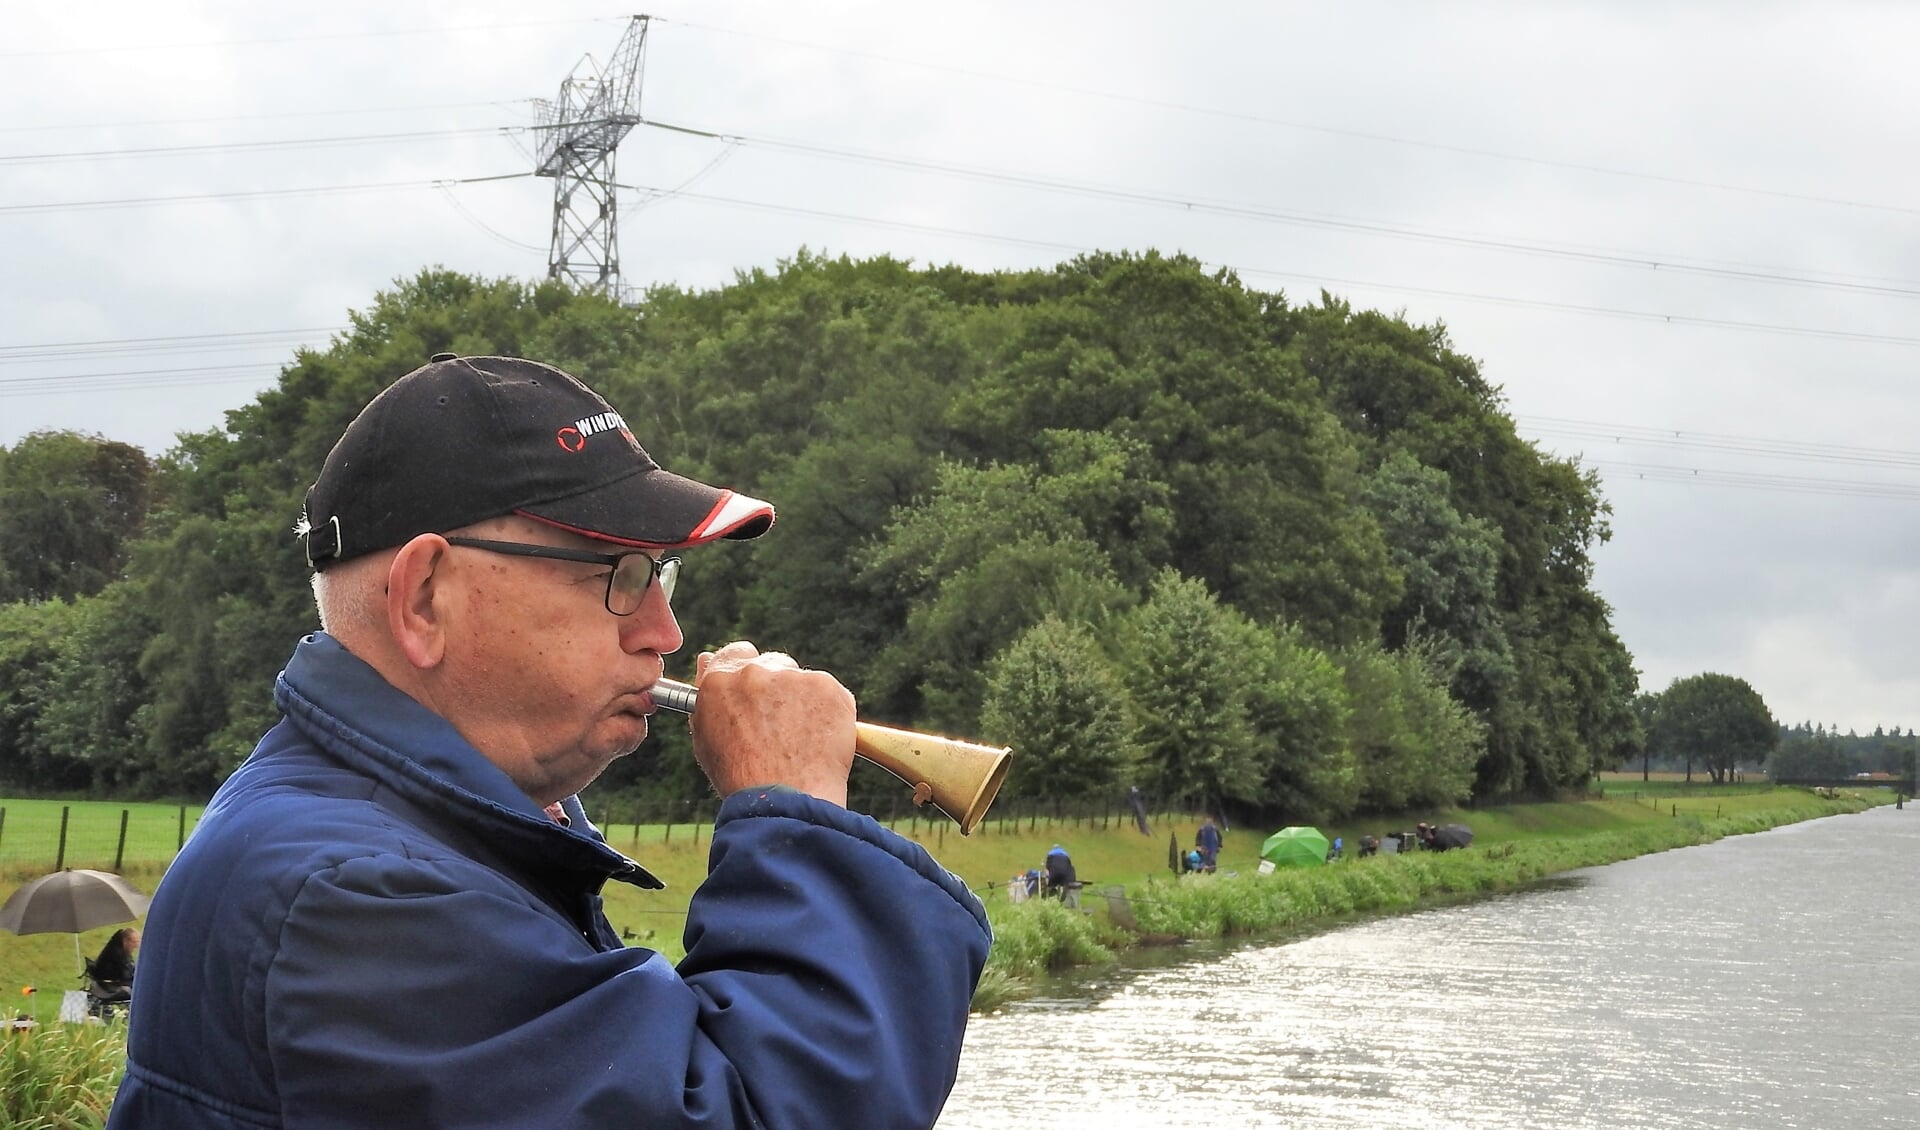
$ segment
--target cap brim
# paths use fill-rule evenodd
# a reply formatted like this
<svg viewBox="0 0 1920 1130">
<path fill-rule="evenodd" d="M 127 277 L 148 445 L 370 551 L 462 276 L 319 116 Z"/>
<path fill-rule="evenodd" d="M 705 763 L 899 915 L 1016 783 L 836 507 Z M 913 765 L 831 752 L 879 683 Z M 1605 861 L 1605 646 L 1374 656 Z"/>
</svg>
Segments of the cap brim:
<svg viewBox="0 0 1920 1130">
<path fill-rule="evenodd" d="M 774 521 L 775 511 L 769 503 L 655 468 L 636 473 L 573 496 L 522 507 L 515 512 L 593 539 L 642 548 L 683 548 L 722 539 L 745 540 L 764 534 Z"/>
</svg>

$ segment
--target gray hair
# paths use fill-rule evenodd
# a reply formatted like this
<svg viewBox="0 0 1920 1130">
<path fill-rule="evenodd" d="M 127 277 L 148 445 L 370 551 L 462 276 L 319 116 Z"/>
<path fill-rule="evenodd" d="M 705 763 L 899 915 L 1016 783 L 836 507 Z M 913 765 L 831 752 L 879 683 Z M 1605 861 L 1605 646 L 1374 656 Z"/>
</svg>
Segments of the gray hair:
<svg viewBox="0 0 1920 1130">
<path fill-rule="evenodd" d="M 388 554 L 373 554 L 357 559 L 340 563 L 314 575 L 311 583 L 322 629 L 338 640 L 385 622 L 385 609 L 382 594 L 386 569 L 391 560 Z"/>
</svg>

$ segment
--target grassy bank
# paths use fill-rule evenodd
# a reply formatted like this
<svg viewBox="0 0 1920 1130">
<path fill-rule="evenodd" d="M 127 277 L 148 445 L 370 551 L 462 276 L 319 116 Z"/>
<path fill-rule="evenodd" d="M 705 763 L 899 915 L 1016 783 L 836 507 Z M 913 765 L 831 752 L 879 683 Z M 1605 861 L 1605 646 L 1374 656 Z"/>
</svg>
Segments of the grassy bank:
<svg viewBox="0 0 1920 1130">
<path fill-rule="evenodd" d="M 1433 814 L 1434 822 L 1468 822 L 1477 836 L 1465 851 L 1350 857 L 1322 867 L 1260 875 L 1244 854 L 1258 843 L 1242 844 L 1235 860 L 1224 853 L 1219 874 L 1173 878 L 1163 872 L 1126 885 L 1119 921 L 1106 898 L 1088 899 L 1088 913 L 1067 912 L 1055 902 L 1015 904 L 1002 897 L 987 900 L 998 938 L 975 1008 L 985 1010 L 1028 993 L 1037 977 L 1074 966 L 1115 960 L 1118 952 L 1134 945 L 1306 929 L 1334 923 L 1355 915 L 1410 910 L 1442 900 L 1523 887 L 1547 876 L 1825 816 L 1855 812 L 1894 800 L 1891 795 L 1867 791 L 1824 797 L 1796 789 L 1759 792 L 1733 785 L 1725 791 L 1659 795 Z M 1350 844 L 1358 832 L 1345 831 Z"/>
</svg>

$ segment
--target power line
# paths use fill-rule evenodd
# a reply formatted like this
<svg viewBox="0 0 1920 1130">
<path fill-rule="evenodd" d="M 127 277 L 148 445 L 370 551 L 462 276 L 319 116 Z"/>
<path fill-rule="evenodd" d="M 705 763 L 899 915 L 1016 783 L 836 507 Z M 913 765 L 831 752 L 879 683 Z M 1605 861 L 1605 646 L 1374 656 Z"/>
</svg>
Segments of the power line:
<svg viewBox="0 0 1920 1130">
<path fill-rule="evenodd" d="M 272 189 L 240 190 L 225 192 L 83 201 L 46 202 L 32 204 L 0 205 L 0 215 L 96 210 L 237 199 L 294 197 L 433 188 L 443 185 L 480 183 L 528 178 L 535 175 L 530 171 L 507 174 L 459 178 L 442 178 L 419 181 L 397 181 L 373 183 Z"/>
<path fill-rule="evenodd" d="M 1520 239 L 1428 230 L 1372 219 L 1332 216 L 1281 210 L 1258 205 L 1170 195 L 1085 182 L 1079 182 L 797 142 L 715 132 L 692 127 L 649 121 L 642 124 L 658 129 L 825 158 L 1191 212 L 1201 212 L 1258 222 L 1326 229 L 1466 247 L 1474 249 L 1779 285 L 1811 287 L 1920 299 L 1920 283 L 1851 281 L 1843 277 L 1819 277 L 1819 272 L 1754 264 L 1721 264 L 1682 257 L 1526 241 Z"/>
<path fill-rule="evenodd" d="M 549 249 L 517 240 L 500 232 L 488 224 L 458 199 L 451 184 L 440 184 L 436 186 L 447 203 L 461 216 L 480 231 L 503 244 L 518 249 L 544 254 Z"/>
<path fill-rule="evenodd" d="M 159 126 L 219 124 L 223 123 L 424 112 L 454 109 L 498 108 L 528 103 L 531 99 L 519 99 L 382 107 L 372 107 L 306 111 L 287 111 L 261 114 L 229 115 L 188 118 L 127 120 L 115 122 L 15 125 L 0 125 L 0 134 L 31 132 L 76 132 L 90 130 L 118 130 Z"/>
<path fill-rule="evenodd" d="M 1544 434 L 1631 444 L 1824 463 L 1920 469 L 1920 452 L 1744 436 L 1654 427 L 1528 416 L 1515 418 L 1516 423 L 1528 425 L 1530 431 Z"/>
<path fill-rule="evenodd" d="M 1863 480 L 1843 480 L 1727 471 L 1625 461 L 1579 459 L 1580 464 L 1602 470 L 1611 470 L 1632 479 L 1704 486 L 1723 486 L 1766 491 L 1834 496 L 1920 501 L 1920 484 L 1913 485 Z"/>
<path fill-rule="evenodd" d="M 725 142 L 721 150 L 704 166 L 672 188 L 655 193 L 637 206 L 635 211 L 656 203 L 682 195 L 693 185 L 705 179 L 722 165 L 738 151 L 738 146 L 731 142 Z"/>
<path fill-rule="evenodd" d="M 1240 111 L 1233 111 L 1075 86 L 1032 78 L 897 57 L 714 25 L 655 17 L 664 24 L 759 39 L 875 61 L 1186 113 L 1380 143 L 1607 176 L 1831 206 L 1920 216 L 1920 208 L 1704 180 L 1423 140 L 1376 132 L 1327 126 Z"/>
<path fill-rule="evenodd" d="M 1713 318 L 1415 286 L 1246 266 L 1212 260 L 1210 264 L 1244 276 L 1302 280 L 1323 287 L 1331 285 L 1365 288 L 1392 294 L 1410 294 L 1682 326 L 1919 347 L 1920 337 Z M 857 225 L 938 235 L 973 241 L 995 242 L 1082 255 L 1098 249 L 1086 245 L 1011 236 L 926 224 L 887 220 L 867 216 L 707 194 L 622 184 L 616 187 L 647 194 L 649 204 L 668 198 L 809 217 Z"/>
<path fill-rule="evenodd" d="M 852 57 L 1095 98 L 1294 130 L 1607 176 L 1840 207 L 1920 215 L 1920 208 L 1659 174 L 1352 129 L 1082 87 L 1032 78 L 885 55 L 769 34 L 655 16 L 663 24 L 769 41 Z M 401 29 L 160 44 L 149 43 L 0 52 L 0 59 L 21 59 L 121 52 L 145 52 L 461 33 L 465 32 L 625 21 L 626 17 L 587 17 Z M 33 129 L 82 127 L 4 126 L 0 132 Z"/>
<path fill-rule="evenodd" d="M 258 383 L 276 378 L 281 371 L 281 366 L 258 363 L 184 368 L 128 370 L 56 376 L 0 379 L 0 398 L 80 392 L 88 393 L 162 387 L 186 387 L 230 383 Z M 167 380 L 151 380 L 157 376 L 167 376 Z"/>
<path fill-rule="evenodd" d="M 1910 346 L 1920 345 L 1920 337 L 1850 331 L 1776 323 L 1754 322 L 1552 301 L 1388 283 L 1379 283 L 1336 276 L 1313 275 L 1256 268 L 1233 268 L 1240 273 L 1249 276 L 1300 279 L 1324 286 L 1328 284 L 1363 288 L 1396 294 L 1414 294 L 1467 301 L 1693 327 Z"/>
<path fill-rule="evenodd" d="M 666 123 L 645 122 L 654 128 L 712 138 L 731 146 L 750 144 L 822 157 L 1149 205 L 1213 213 L 1265 222 L 1310 226 L 1514 253 L 1784 285 L 1814 287 L 1902 297 L 1920 297 L 1920 286 L 1862 282 L 1752 265 L 1726 266 L 1671 257 L 1626 253 L 1418 229 L 1377 221 L 1278 211 L 1257 206 L 1175 196 L 771 139 L 744 137 Z M 524 131 L 524 127 L 483 127 L 434 131 L 0 156 L 0 163 L 27 163 L 386 143 L 491 133 L 506 135 Z M 293 196 L 388 190 L 424 186 L 408 181 L 381 184 L 290 189 L 0 206 L 0 214 L 128 207 L 252 196 Z M 1714 319 L 1697 319 L 1702 324 L 1716 324 Z M 457 183 L 489 178 L 468 178 Z"/>
<path fill-rule="evenodd" d="M 0 345 L 0 364 L 29 362 L 74 357 L 132 353 L 140 355 L 170 352 L 190 352 L 267 347 L 285 344 L 301 344 L 317 335 L 331 335 L 344 332 L 350 327 L 334 326 L 260 331 L 240 331 L 219 333 L 39 343 L 16 345 Z"/>
<path fill-rule="evenodd" d="M 493 126 L 396 133 L 197 144 L 29 154 L 0 155 L 0 164 L 24 165 L 114 159 L 130 159 L 241 151 L 261 151 L 412 142 L 455 137 L 520 132 L 526 127 Z"/>
<path fill-rule="evenodd" d="M 260 46 L 299 43 L 447 34 L 530 27 L 561 26 L 602 22 L 626 17 L 589 17 L 583 18 L 519 21 L 488 24 L 450 25 L 430 27 L 224 40 L 177 42 L 169 44 L 140 43 L 136 44 L 0 52 L 0 59 L 52 58 L 65 56 L 132 52 L 157 53 L 237 46 Z"/>
<path fill-rule="evenodd" d="M 679 189 L 664 189 L 648 186 L 616 184 L 616 188 L 643 193 L 646 197 L 643 206 L 671 199 L 685 200 L 849 223 L 857 225 L 949 236 L 969 240 L 996 242 L 1075 254 L 1088 253 L 1095 249 L 1083 245 L 971 231 L 934 225 L 889 220 L 819 209 L 695 193 Z"/>
</svg>

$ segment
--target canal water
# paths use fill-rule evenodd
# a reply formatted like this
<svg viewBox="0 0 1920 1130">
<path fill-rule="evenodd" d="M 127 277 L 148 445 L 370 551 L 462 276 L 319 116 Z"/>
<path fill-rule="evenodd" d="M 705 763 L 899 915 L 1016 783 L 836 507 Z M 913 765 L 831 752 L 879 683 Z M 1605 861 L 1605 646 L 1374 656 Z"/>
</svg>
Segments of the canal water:
<svg viewBox="0 0 1920 1130">
<path fill-rule="evenodd" d="M 1347 926 L 1296 941 L 1159 955 L 1157 966 L 1114 969 L 1054 982 L 1043 996 L 973 1020 L 941 1130 L 1025 1128 L 1512 1128 L 1516 1130 L 1679 1128 L 1920 1128 L 1920 806 L 1818 820 L 1572 873 L 1526 892 Z"/>
</svg>

